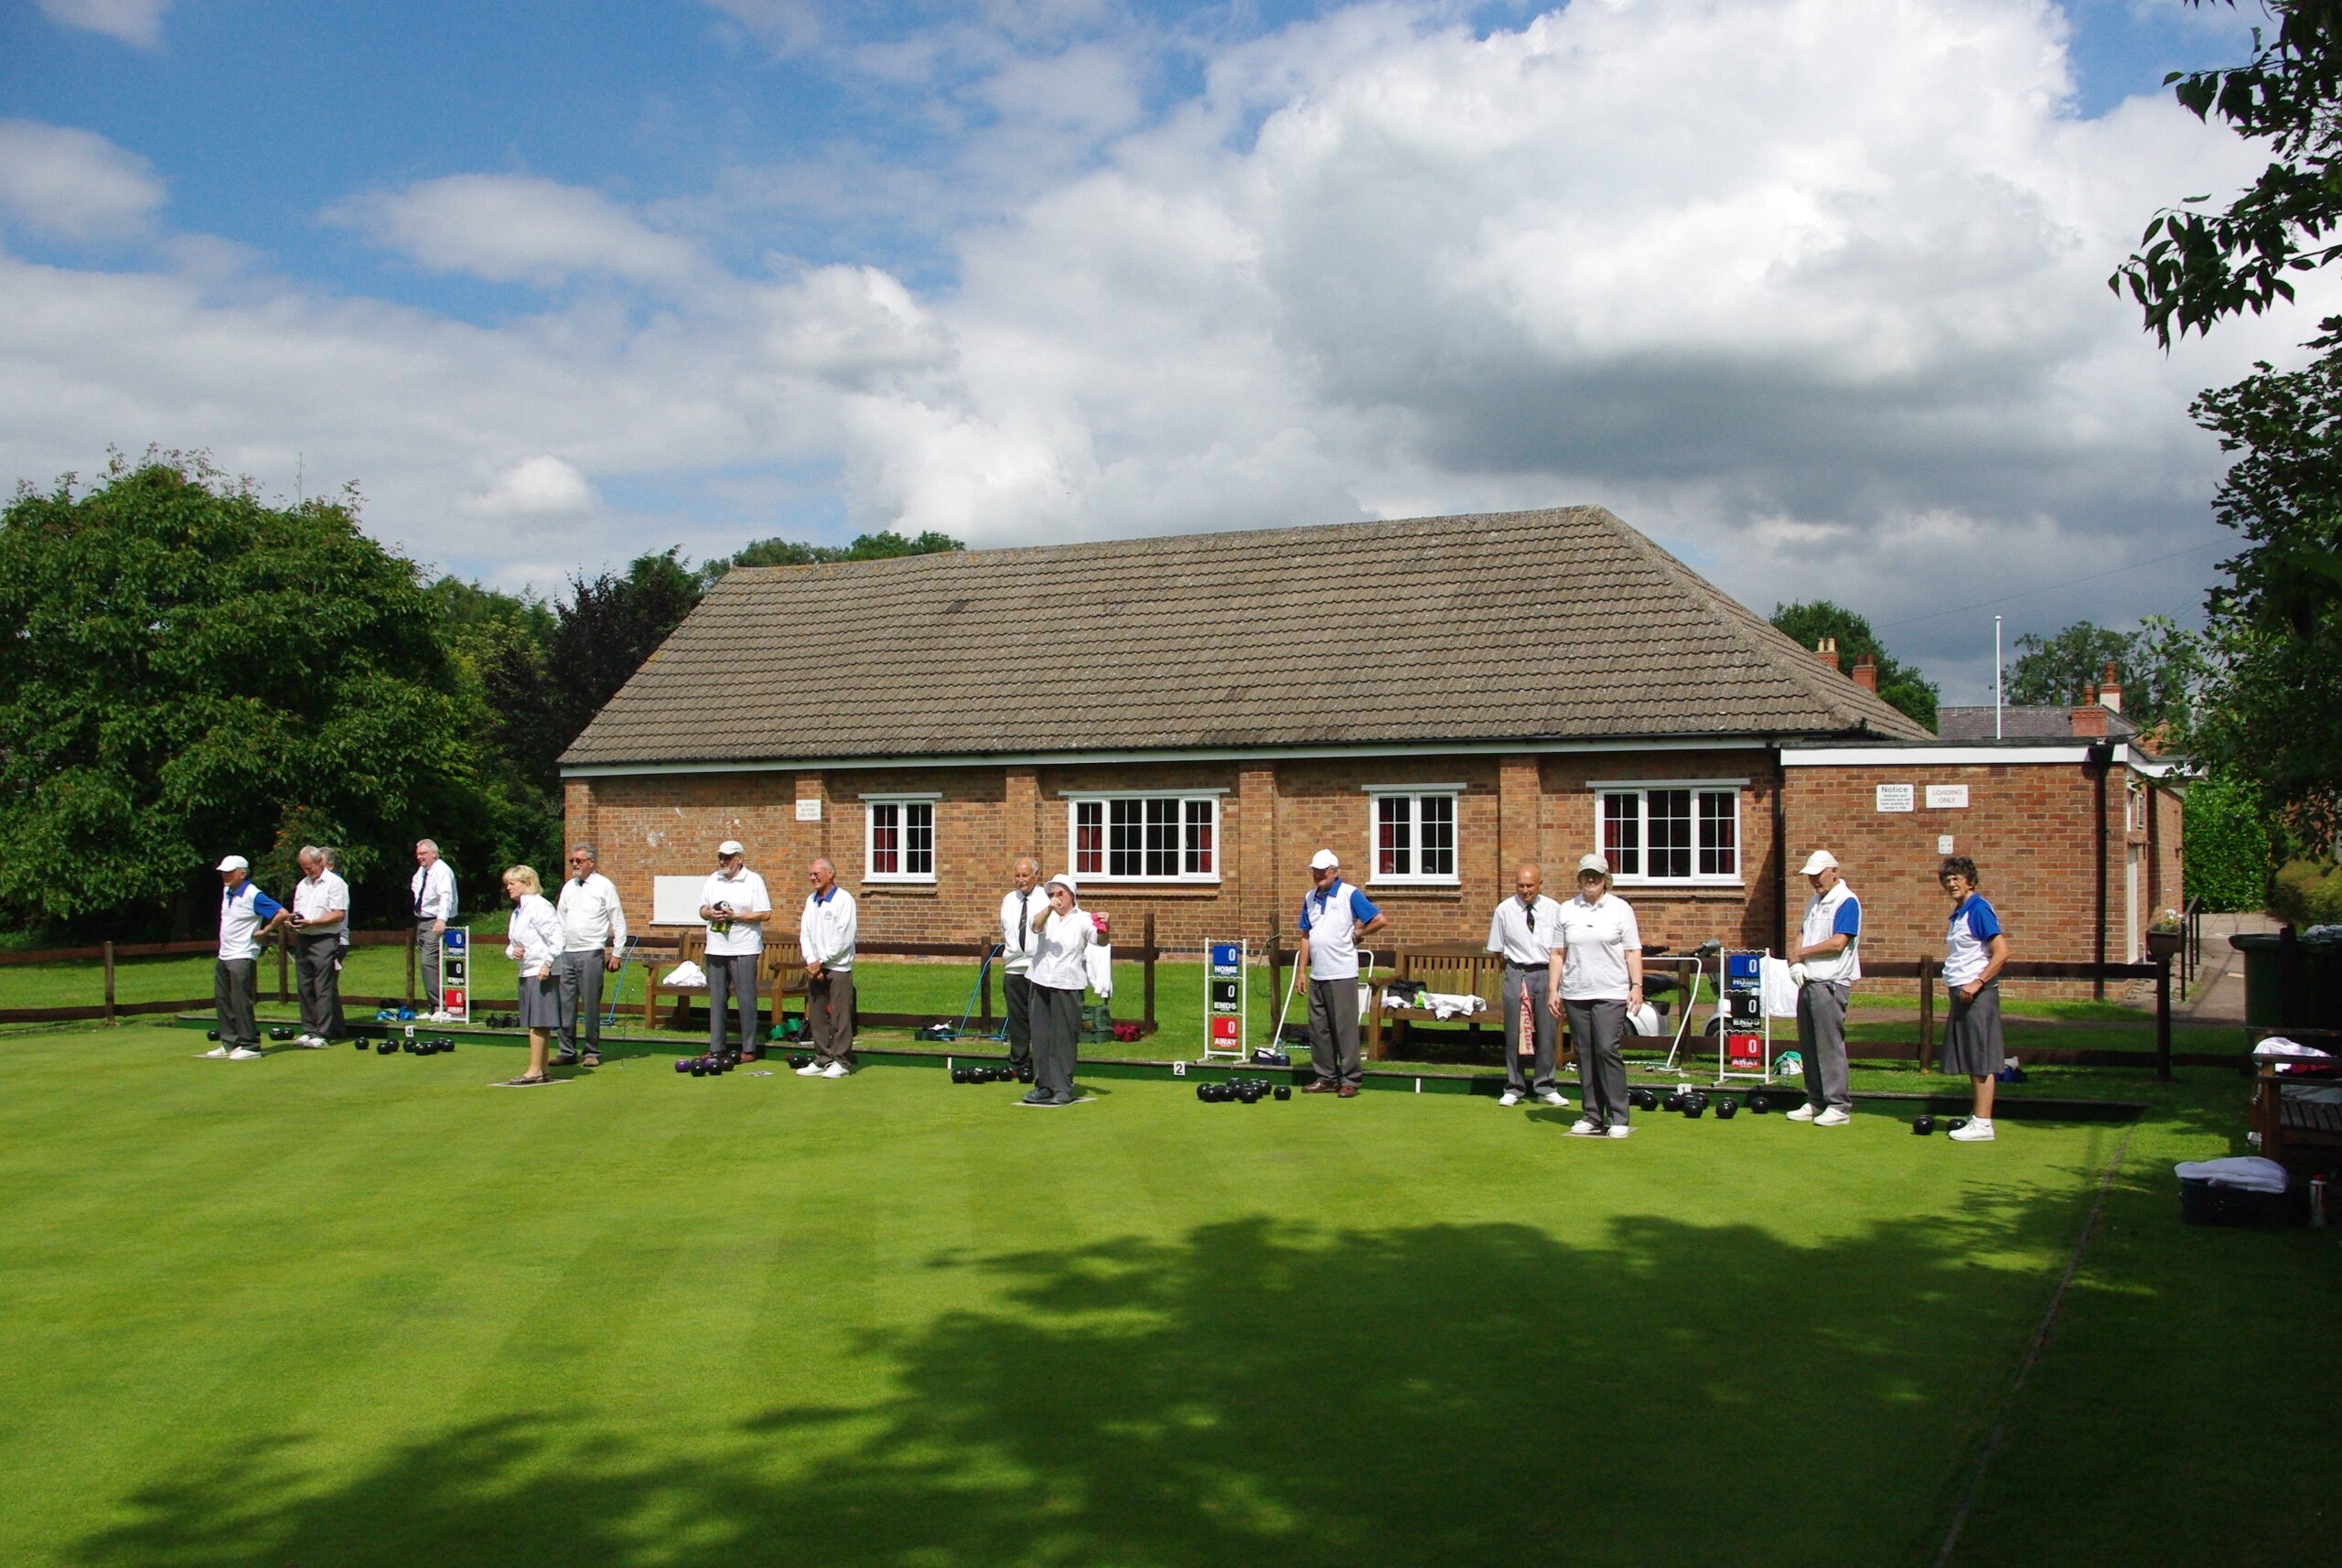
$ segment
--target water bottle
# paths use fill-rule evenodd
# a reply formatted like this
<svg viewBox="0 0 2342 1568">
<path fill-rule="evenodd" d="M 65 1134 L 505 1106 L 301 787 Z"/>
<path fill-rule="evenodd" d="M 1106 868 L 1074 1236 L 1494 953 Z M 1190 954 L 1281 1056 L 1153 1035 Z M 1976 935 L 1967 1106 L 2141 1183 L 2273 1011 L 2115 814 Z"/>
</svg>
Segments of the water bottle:
<svg viewBox="0 0 2342 1568">
<path fill-rule="evenodd" d="M 2326 1224 L 2326 1193 L 2327 1182 L 2324 1176 L 2313 1178 L 2310 1187 L 2311 1225 L 2315 1228 L 2325 1228 Z"/>
</svg>

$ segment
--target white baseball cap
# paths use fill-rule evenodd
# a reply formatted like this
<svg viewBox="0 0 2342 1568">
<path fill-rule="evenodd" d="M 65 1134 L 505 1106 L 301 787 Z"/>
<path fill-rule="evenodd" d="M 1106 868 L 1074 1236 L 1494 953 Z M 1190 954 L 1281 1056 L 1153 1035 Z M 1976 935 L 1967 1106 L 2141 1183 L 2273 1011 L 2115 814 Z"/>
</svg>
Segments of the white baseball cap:
<svg viewBox="0 0 2342 1568">
<path fill-rule="evenodd" d="M 1828 850 L 1815 850 L 1806 860 L 1799 875 L 1812 875 L 1825 869 L 1837 869 L 1840 864 Z"/>
<path fill-rule="evenodd" d="M 1598 853 L 1590 853 L 1581 858 L 1577 868 L 1580 875 L 1593 873 L 1607 877 L 1611 873 L 1610 865 L 1605 856 Z"/>
<path fill-rule="evenodd" d="M 745 845 L 736 840 L 725 840 L 718 847 L 717 852 L 720 856 L 728 857 L 745 854 Z"/>
<path fill-rule="evenodd" d="M 1329 849 L 1321 849 L 1313 854 L 1309 864 L 1311 869 L 1317 870 L 1335 868 L 1339 865 L 1338 857 Z"/>
<path fill-rule="evenodd" d="M 219 863 L 216 870 L 222 873 L 232 871 L 249 869 L 249 861 L 242 855 L 231 854 Z"/>
<path fill-rule="evenodd" d="M 1072 873 L 1059 873 L 1049 877 L 1046 886 L 1062 886 L 1069 893 L 1078 897 L 1079 891 L 1077 880 Z"/>
</svg>

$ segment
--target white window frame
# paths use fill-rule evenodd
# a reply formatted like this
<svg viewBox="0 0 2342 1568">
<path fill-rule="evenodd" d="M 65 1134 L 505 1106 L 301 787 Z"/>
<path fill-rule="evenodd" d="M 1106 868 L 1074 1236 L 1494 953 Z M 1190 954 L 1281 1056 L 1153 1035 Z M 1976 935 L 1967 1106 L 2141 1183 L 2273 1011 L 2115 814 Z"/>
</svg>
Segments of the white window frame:
<svg viewBox="0 0 2342 1568">
<path fill-rule="evenodd" d="M 863 880 L 865 884 L 929 886 L 936 884 L 937 847 L 936 808 L 940 793 L 925 793 L 876 794 L 861 796 L 864 808 L 865 828 Z M 928 819 L 928 870 L 923 873 L 902 871 L 885 873 L 876 870 L 876 839 L 878 819 L 882 809 L 896 811 L 897 831 L 903 837 L 898 852 L 898 863 L 907 864 L 911 852 L 909 814 L 913 808 L 925 810 Z"/>
<path fill-rule="evenodd" d="M 1742 811 L 1745 779 L 1593 781 L 1595 850 L 1613 859 L 1613 885 L 1619 887 L 1744 887 L 1746 855 Z M 1649 794 L 1663 790 L 1682 790 L 1691 793 L 1690 875 L 1656 875 L 1650 873 Z M 1728 874 L 1700 872 L 1699 865 L 1703 796 L 1729 795 L 1735 870 Z M 1610 799 L 1624 796 L 1635 799 L 1638 869 L 1630 873 L 1620 869 L 1620 857 L 1611 854 L 1606 833 Z"/>
<path fill-rule="evenodd" d="M 1066 792 L 1066 862 L 1082 884 L 1218 886 L 1221 881 L 1226 850 L 1220 805 L 1223 789 Z M 1172 850 L 1180 868 L 1173 874 L 1141 872 L 1117 875 L 1106 869 L 1114 854 L 1113 830 L 1137 828 L 1142 865 L 1150 850 L 1144 840 L 1150 825 L 1145 819 L 1148 802 L 1163 802 L 1174 805 L 1178 845 Z M 1094 812 L 1101 835 L 1099 870 L 1081 870 L 1080 844 L 1084 813 Z M 1198 854 L 1191 830 L 1199 826 L 1209 833 L 1209 872 L 1187 869 Z M 1114 823 L 1117 807 L 1137 806 L 1139 820 L 1134 823 Z"/>
<path fill-rule="evenodd" d="M 1369 798 L 1366 849 L 1367 886 L 1391 887 L 1460 887 L 1461 847 L 1461 799 L 1466 788 L 1460 784 L 1380 784 L 1360 787 Z M 1385 873 L 1381 868 L 1381 831 L 1384 804 L 1388 801 L 1406 800 L 1407 851 L 1413 866 L 1420 867 L 1423 850 L 1423 802 L 1433 800 L 1445 800 L 1449 841 L 1446 851 L 1450 870 L 1444 874 L 1424 874 L 1418 868 L 1403 873 Z"/>
</svg>

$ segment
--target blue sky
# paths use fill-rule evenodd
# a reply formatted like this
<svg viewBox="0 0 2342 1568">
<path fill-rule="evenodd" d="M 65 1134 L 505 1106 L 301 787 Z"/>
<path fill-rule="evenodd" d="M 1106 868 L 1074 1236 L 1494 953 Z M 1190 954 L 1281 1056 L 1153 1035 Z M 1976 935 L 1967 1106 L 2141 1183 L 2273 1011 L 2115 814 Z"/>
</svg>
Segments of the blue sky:
<svg viewBox="0 0 2342 1568">
<path fill-rule="evenodd" d="M 2283 318 L 2159 356 L 2101 283 L 2157 203 L 2242 179 L 2251 152 L 2169 109 L 2164 71 L 2237 58 L 2248 17 L 2164 1 L 1579 0 L 1572 8 L 1430 4 L 1176 5 L 1035 0 L 951 6 L 775 0 L 346 6 L 253 0 L 0 0 L 0 261 L 18 320 L 0 329 L 0 453 L 18 480 L 97 467 L 108 446 L 201 447 L 276 492 L 359 485 L 378 533 L 436 565 L 538 588 L 671 542 L 704 556 L 757 536 L 938 526 L 983 544 L 1595 500 L 1612 506 L 1755 605 L 1827 595 L 1864 608 L 1963 698 L 1984 681 L 1971 604 L 2084 577 L 2008 603 L 2013 630 L 2193 610 L 2219 550 L 2205 508 L 2219 464 L 2184 414 L 2188 396 L 2307 334 Z"/>
</svg>

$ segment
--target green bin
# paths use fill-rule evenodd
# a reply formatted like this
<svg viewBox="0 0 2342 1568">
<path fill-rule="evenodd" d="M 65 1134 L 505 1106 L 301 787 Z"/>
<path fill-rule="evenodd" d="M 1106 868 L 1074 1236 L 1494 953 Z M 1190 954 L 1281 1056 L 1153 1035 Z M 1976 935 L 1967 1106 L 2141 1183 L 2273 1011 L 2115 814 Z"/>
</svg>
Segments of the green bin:
<svg viewBox="0 0 2342 1568">
<path fill-rule="evenodd" d="M 2342 1028 L 2342 943 L 2290 941 L 2283 934 L 2245 933 L 2229 937 L 2231 946 L 2243 954 L 2247 1024 L 2258 1027 Z"/>
</svg>

